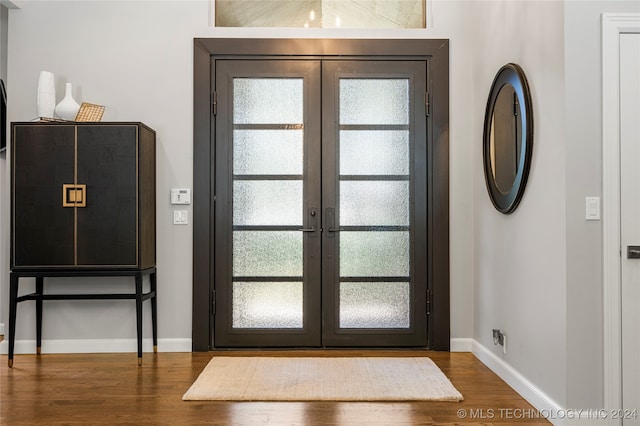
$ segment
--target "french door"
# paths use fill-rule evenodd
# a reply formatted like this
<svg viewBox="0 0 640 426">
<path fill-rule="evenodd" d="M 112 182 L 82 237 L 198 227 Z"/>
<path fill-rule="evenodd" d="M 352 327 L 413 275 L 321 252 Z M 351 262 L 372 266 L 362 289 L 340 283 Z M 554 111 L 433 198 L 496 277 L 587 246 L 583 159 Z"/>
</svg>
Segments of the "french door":
<svg viewBox="0 0 640 426">
<path fill-rule="evenodd" d="M 215 66 L 216 117 L 215 136 L 215 279 L 214 347 L 286 347 L 427 346 L 427 224 L 426 61 L 308 60 L 217 60 Z"/>
</svg>

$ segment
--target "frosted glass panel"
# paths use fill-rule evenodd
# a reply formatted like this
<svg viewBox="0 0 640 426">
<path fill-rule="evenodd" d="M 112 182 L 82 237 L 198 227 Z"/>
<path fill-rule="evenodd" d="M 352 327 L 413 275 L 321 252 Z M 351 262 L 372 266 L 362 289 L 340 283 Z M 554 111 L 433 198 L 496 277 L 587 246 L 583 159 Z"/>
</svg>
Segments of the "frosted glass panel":
<svg viewBox="0 0 640 426">
<path fill-rule="evenodd" d="M 303 282 L 233 282 L 233 328 L 303 328 Z"/>
<path fill-rule="evenodd" d="M 409 175 L 410 171 L 409 164 L 409 131 L 364 131 L 342 130 L 340 134 L 340 174 L 345 175 Z"/>
<path fill-rule="evenodd" d="M 425 0 L 384 1 L 376 0 L 322 0 L 322 28 L 425 28 Z"/>
<path fill-rule="evenodd" d="M 303 82 L 302 78 L 234 78 L 234 105 L 233 112 L 235 124 L 303 124 Z"/>
<path fill-rule="evenodd" d="M 233 132 L 234 137 L 233 144 L 234 149 L 233 156 L 234 160 L 233 169 L 234 174 L 240 175 L 244 174 L 261 175 L 269 174 L 292 175 L 303 175 L 303 129 L 285 130 L 244 130 L 238 129 Z"/>
<path fill-rule="evenodd" d="M 302 233 L 298 231 L 233 231 L 233 276 L 303 276 L 303 252 Z"/>
<path fill-rule="evenodd" d="M 340 287 L 340 301 L 339 322 L 341 328 L 410 328 L 410 288 L 408 282 L 341 282 Z"/>
<path fill-rule="evenodd" d="M 215 0 L 215 26 L 220 27 L 277 27 L 324 28 L 426 28 L 425 0 L 380 1 L 376 0 Z"/>
<path fill-rule="evenodd" d="M 409 226 L 409 181 L 341 181 L 340 186 L 340 226 L 365 225 Z"/>
<path fill-rule="evenodd" d="M 380 276 L 409 276 L 409 231 L 355 232 L 342 231 L 340 235 L 340 276 L 355 277 Z"/>
<path fill-rule="evenodd" d="M 405 125 L 409 124 L 409 79 L 348 79 L 342 78 L 340 82 L 340 124 L 388 124 Z"/>
<path fill-rule="evenodd" d="M 303 211 L 303 181 L 251 181 L 235 180 L 233 187 L 233 225 L 302 225 L 303 221 L 302 215 Z"/>
</svg>

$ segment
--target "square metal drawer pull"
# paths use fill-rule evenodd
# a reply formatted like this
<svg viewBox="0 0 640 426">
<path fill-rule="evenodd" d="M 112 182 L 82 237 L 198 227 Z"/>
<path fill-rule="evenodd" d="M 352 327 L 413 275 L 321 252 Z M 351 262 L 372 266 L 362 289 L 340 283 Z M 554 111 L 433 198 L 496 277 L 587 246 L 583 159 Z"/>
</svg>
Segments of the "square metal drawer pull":
<svg viewBox="0 0 640 426">
<path fill-rule="evenodd" d="M 63 184 L 63 207 L 86 207 L 86 184 Z"/>
</svg>

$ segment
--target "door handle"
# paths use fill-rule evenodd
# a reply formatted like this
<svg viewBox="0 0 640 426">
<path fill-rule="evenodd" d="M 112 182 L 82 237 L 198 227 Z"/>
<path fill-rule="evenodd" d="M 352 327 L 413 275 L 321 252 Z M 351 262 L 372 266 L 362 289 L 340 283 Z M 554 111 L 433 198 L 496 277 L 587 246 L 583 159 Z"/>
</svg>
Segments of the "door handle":
<svg viewBox="0 0 640 426">
<path fill-rule="evenodd" d="M 627 246 L 627 258 L 630 259 L 640 259 L 640 246 Z"/>
<path fill-rule="evenodd" d="M 302 232 L 314 233 L 318 231 L 317 226 L 317 208 L 312 207 L 308 209 L 308 227 L 304 227 L 300 229 L 298 230 Z"/>
<path fill-rule="evenodd" d="M 62 188 L 63 196 L 63 207 L 86 207 L 86 184 L 63 184 L 63 190 Z"/>
</svg>

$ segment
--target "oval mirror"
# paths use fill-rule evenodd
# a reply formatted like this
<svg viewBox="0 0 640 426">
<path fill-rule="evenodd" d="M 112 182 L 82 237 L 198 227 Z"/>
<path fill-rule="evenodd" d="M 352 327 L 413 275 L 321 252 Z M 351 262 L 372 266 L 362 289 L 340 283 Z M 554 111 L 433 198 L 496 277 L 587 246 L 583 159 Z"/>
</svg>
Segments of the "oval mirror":
<svg viewBox="0 0 640 426">
<path fill-rule="evenodd" d="M 518 205 L 523 195 L 530 167 L 533 139 L 533 122 L 530 91 L 524 72 L 517 64 L 510 63 L 501 68 L 494 79 L 488 100 L 485 115 L 483 142 L 483 155 L 485 179 L 490 198 L 496 209 L 505 214 L 513 212 Z"/>
</svg>

